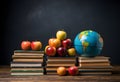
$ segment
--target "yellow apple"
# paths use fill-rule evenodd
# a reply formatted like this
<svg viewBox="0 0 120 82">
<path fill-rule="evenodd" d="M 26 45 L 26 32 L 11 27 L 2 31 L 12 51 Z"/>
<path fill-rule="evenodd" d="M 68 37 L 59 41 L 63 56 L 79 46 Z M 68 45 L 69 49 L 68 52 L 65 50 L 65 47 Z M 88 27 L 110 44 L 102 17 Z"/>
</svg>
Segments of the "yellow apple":
<svg viewBox="0 0 120 82">
<path fill-rule="evenodd" d="M 57 74 L 61 76 L 62 76 L 66 75 L 67 71 L 66 68 L 61 66 L 62 67 L 58 67 L 57 70 Z"/>
<path fill-rule="evenodd" d="M 67 35 L 68 34 L 64 31 L 62 30 L 58 30 L 60 31 L 57 31 L 56 35 L 57 39 L 63 40 L 66 39 Z"/>
<path fill-rule="evenodd" d="M 76 55 L 76 51 L 75 48 L 69 48 L 67 51 L 69 56 L 75 56 Z"/>
</svg>

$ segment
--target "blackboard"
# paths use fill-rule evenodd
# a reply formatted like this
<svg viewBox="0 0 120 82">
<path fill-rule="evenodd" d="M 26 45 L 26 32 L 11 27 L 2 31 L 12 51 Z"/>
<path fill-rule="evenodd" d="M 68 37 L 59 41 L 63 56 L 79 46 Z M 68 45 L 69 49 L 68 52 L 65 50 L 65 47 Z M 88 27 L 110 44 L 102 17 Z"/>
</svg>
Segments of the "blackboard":
<svg viewBox="0 0 120 82">
<path fill-rule="evenodd" d="M 104 40 L 104 46 L 101 54 L 107 56 L 111 57 L 111 63 L 114 64 L 120 64 L 120 58 L 119 49 L 120 43 L 119 34 L 120 20 L 119 22 L 120 14 L 120 8 L 119 3 L 114 1 L 98 0 L 91 1 L 81 0 L 3 0 L 3 3 L 0 4 L 4 4 L 1 8 L 2 12 L 1 19 L 2 22 L 0 30 L 1 34 L 0 47 L 0 64 L 10 64 L 11 60 L 11 56 L 13 55 L 13 51 L 16 49 L 20 49 L 20 45 L 21 41 L 25 40 L 29 40 L 31 41 L 35 40 L 39 40 L 43 43 L 43 47 L 42 50 L 44 50 L 44 48 L 48 43 L 48 39 L 52 37 L 55 37 L 55 35 L 58 30 L 62 30 L 64 29 L 67 33 L 69 38 L 73 39 L 71 40 L 73 41 L 76 35 L 80 32 L 84 30 L 90 29 L 96 31 L 101 34 Z"/>
</svg>

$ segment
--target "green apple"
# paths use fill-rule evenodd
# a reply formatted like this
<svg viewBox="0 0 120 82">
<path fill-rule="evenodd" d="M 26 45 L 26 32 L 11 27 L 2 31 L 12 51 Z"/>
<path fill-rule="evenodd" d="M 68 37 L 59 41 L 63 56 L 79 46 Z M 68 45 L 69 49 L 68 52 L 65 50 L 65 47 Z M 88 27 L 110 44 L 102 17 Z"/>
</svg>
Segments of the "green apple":
<svg viewBox="0 0 120 82">
<path fill-rule="evenodd" d="M 56 35 L 57 39 L 63 40 L 66 39 L 67 35 L 68 34 L 64 31 L 62 30 L 58 30 L 60 31 L 57 31 Z"/>
<path fill-rule="evenodd" d="M 76 51 L 75 48 L 69 48 L 67 51 L 69 56 L 75 56 L 76 55 Z"/>
</svg>

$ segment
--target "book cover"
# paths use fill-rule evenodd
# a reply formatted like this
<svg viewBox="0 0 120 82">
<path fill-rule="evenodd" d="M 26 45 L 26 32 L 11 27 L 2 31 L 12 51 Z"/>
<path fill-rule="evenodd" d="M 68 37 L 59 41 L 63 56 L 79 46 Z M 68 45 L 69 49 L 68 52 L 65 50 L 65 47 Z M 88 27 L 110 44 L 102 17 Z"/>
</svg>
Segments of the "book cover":
<svg viewBox="0 0 120 82">
<path fill-rule="evenodd" d="M 43 59 L 43 56 L 39 55 L 12 55 L 12 59 Z"/>
<path fill-rule="evenodd" d="M 58 75 L 57 72 L 47 72 L 47 75 Z"/>
<path fill-rule="evenodd" d="M 80 63 L 87 63 L 100 62 L 111 62 L 107 59 L 86 59 L 84 60 L 79 60 Z"/>
<path fill-rule="evenodd" d="M 42 53 L 43 55 L 44 51 L 40 51 L 28 50 L 14 50 L 14 53 Z"/>
<path fill-rule="evenodd" d="M 42 67 L 42 63 L 13 63 L 15 62 L 11 63 L 10 67 Z"/>
<path fill-rule="evenodd" d="M 36 71 L 39 70 L 37 71 L 44 70 L 42 67 L 34 67 L 36 68 L 32 67 L 23 67 L 15 68 L 17 67 L 13 67 L 12 66 L 11 71 L 17 71 L 21 70 L 22 71 L 27 71 L 25 70 L 29 71 L 28 70 L 32 71 Z"/>
<path fill-rule="evenodd" d="M 47 64 L 47 66 L 75 66 L 75 64 L 73 63 L 68 64 L 62 63 L 58 63 L 60 64 Z"/>
<path fill-rule="evenodd" d="M 114 67 L 110 65 L 108 66 L 80 66 L 82 67 L 78 66 L 79 69 L 83 68 L 86 69 L 92 68 L 96 69 L 101 68 L 105 69 L 106 68 L 112 68 Z"/>
<path fill-rule="evenodd" d="M 90 67 L 94 66 L 92 67 L 97 66 L 110 66 L 110 63 L 108 62 L 102 62 L 100 63 L 83 63 L 81 64 L 80 62 L 79 66 L 82 67 L 86 67 L 84 66 L 89 67 L 90 65 Z"/>
<path fill-rule="evenodd" d="M 44 70 L 11 70 L 11 73 L 39 73 L 44 72 Z"/>
<path fill-rule="evenodd" d="M 11 75 L 23 75 L 21 76 L 28 75 L 44 75 L 44 73 L 40 72 L 42 73 L 24 73 L 18 72 L 16 73 L 11 73 Z"/>
<path fill-rule="evenodd" d="M 47 57 L 47 61 L 76 61 L 76 57 Z"/>
<path fill-rule="evenodd" d="M 75 64 L 77 62 L 73 61 L 47 61 L 47 64 L 63 64 L 61 63 L 68 64 Z"/>
<path fill-rule="evenodd" d="M 102 56 L 97 56 L 93 57 L 78 57 L 79 60 L 92 60 L 97 59 L 100 60 L 98 59 L 103 60 L 108 59 L 106 60 L 110 59 L 110 57 Z"/>
<path fill-rule="evenodd" d="M 39 55 L 43 56 L 44 55 L 44 51 L 39 51 L 27 50 L 15 50 L 14 53 L 14 55 Z"/>
<path fill-rule="evenodd" d="M 43 62 L 43 59 L 13 59 L 13 62 Z"/>
<path fill-rule="evenodd" d="M 113 73 L 111 72 L 79 72 L 80 75 L 111 75 Z"/>
<path fill-rule="evenodd" d="M 79 68 L 81 69 L 77 69 L 81 72 L 95 72 L 100 71 L 101 72 L 112 71 L 112 68 L 103 68 L 105 69 L 101 68 L 96 69 L 94 68 L 90 68 L 84 69 L 86 68 Z"/>
</svg>

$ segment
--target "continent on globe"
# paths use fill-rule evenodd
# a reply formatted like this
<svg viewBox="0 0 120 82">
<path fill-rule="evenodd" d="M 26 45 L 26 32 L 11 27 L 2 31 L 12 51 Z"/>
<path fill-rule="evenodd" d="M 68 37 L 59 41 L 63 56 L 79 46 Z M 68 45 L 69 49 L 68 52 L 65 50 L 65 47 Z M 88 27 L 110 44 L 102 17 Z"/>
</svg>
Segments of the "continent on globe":
<svg viewBox="0 0 120 82">
<path fill-rule="evenodd" d="M 83 31 L 79 33 L 78 34 L 75 38 L 74 41 L 74 46 L 78 54 L 82 56 L 93 57 L 99 55 L 101 53 L 103 46 L 103 39 L 100 35 L 100 34 L 92 30 L 86 30 L 84 31 Z"/>
</svg>

